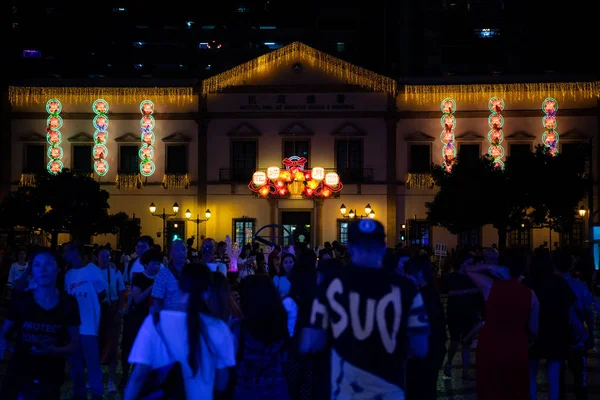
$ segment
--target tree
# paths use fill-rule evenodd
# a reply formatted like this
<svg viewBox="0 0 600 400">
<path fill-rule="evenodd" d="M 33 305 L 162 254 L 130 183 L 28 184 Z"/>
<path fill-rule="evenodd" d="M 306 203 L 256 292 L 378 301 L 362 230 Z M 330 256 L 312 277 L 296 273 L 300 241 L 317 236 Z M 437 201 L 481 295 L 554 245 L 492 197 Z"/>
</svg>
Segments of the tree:
<svg viewBox="0 0 600 400">
<path fill-rule="evenodd" d="M 426 203 L 428 218 L 433 224 L 446 228 L 453 234 L 479 228 L 489 224 L 498 230 L 498 240 L 500 248 L 505 247 L 507 231 L 522 224 L 534 227 L 546 226 L 558 231 L 563 231 L 569 228 L 574 221 L 579 203 L 585 194 L 587 179 L 585 175 L 585 157 L 573 155 L 551 157 L 541 145 L 536 151 L 518 159 L 508 158 L 504 170 L 495 167 L 492 160 L 486 156 L 478 160 L 459 160 L 449 174 L 440 166 L 432 167 L 432 174 L 439 189 L 432 202 Z"/>
<path fill-rule="evenodd" d="M 74 174 L 67 169 L 57 175 L 53 175 L 46 173 L 39 174 L 36 178 L 36 185 L 32 187 L 22 187 L 8 195 L 0 206 L 0 219 L 2 227 L 11 229 L 17 226 L 23 226 L 30 229 L 39 228 L 51 235 L 51 247 L 56 249 L 59 233 L 69 233 L 76 237 L 83 237 L 101 234 L 116 233 L 124 224 L 127 219 L 126 213 L 109 214 L 109 193 L 101 188 L 98 182 L 88 175 Z"/>
</svg>

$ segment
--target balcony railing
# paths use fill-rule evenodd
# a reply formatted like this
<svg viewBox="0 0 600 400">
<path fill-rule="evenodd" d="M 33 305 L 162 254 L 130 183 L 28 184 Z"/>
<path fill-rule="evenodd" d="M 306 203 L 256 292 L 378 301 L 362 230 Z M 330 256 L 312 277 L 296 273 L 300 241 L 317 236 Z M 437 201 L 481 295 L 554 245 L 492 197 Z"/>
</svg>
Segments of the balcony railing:
<svg viewBox="0 0 600 400">
<path fill-rule="evenodd" d="M 253 170 L 243 169 L 219 168 L 219 183 L 243 183 L 247 184 L 252 180 L 252 176 L 255 171 Z"/>
<path fill-rule="evenodd" d="M 338 172 L 340 179 L 343 183 L 371 183 L 374 181 L 373 168 L 347 168 L 340 170 L 331 170 Z M 252 175 L 255 171 L 254 170 L 242 169 L 220 168 L 219 171 L 219 183 L 249 183 L 252 179 Z"/>
<path fill-rule="evenodd" d="M 343 169 L 339 169 L 336 171 L 340 177 L 340 180 L 344 183 L 372 183 L 374 180 L 374 175 L 373 168 L 347 168 Z"/>
</svg>

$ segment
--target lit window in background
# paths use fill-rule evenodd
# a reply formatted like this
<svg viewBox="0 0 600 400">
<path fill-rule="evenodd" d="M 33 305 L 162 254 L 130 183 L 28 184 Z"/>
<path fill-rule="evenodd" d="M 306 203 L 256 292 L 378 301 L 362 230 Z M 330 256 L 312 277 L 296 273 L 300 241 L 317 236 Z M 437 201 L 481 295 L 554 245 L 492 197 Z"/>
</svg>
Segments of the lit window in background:
<svg viewBox="0 0 600 400">
<path fill-rule="evenodd" d="M 23 58 L 38 58 L 36 59 L 42 58 L 42 54 L 40 50 L 24 50 L 22 54 Z"/>
<path fill-rule="evenodd" d="M 345 43 L 343 42 L 337 42 L 337 52 L 341 53 L 345 51 Z"/>
<path fill-rule="evenodd" d="M 207 42 L 200 42 L 199 44 L 199 48 L 202 49 L 209 49 L 209 43 Z"/>
<path fill-rule="evenodd" d="M 191 28 L 193 26 L 194 22 L 195 21 L 187 21 L 186 24 L 187 28 Z"/>
<path fill-rule="evenodd" d="M 139 70 L 143 68 L 143 64 L 136 64 L 134 65 L 135 69 Z"/>
<path fill-rule="evenodd" d="M 273 50 L 278 49 L 282 47 L 284 45 L 273 42 L 264 42 L 264 45 L 268 47 L 269 49 Z"/>
<path fill-rule="evenodd" d="M 500 35 L 500 31 L 501 30 L 497 29 L 483 28 L 485 29 L 474 29 L 474 31 L 475 35 L 481 38 L 492 38 Z"/>
<path fill-rule="evenodd" d="M 273 30 L 277 29 L 276 26 L 259 26 L 259 29 L 262 30 Z"/>
<path fill-rule="evenodd" d="M 113 8 L 113 12 L 116 13 L 123 13 L 127 12 L 127 8 L 121 7 L 117 8 Z"/>
<path fill-rule="evenodd" d="M 144 44 L 144 42 L 134 42 L 133 45 L 136 48 L 142 48 Z"/>
</svg>

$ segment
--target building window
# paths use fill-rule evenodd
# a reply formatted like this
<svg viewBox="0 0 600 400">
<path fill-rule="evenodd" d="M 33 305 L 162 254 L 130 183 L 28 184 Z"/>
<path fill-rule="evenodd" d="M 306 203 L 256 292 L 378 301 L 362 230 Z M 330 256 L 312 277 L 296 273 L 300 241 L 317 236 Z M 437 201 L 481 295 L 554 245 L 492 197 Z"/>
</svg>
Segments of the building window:
<svg viewBox="0 0 600 400">
<path fill-rule="evenodd" d="M 509 247 L 516 248 L 531 248 L 531 230 L 527 228 L 520 228 L 518 229 L 511 230 L 508 236 L 509 242 Z"/>
<path fill-rule="evenodd" d="M 187 146 L 185 145 L 167 145 L 166 173 L 179 174 L 184 174 L 188 173 Z"/>
<path fill-rule="evenodd" d="M 256 219 L 252 218 L 240 218 L 236 219 L 233 219 L 232 222 L 234 242 L 238 242 L 241 247 L 245 244 L 251 244 L 254 236 L 255 232 Z"/>
<path fill-rule="evenodd" d="M 510 157 L 513 158 L 518 159 L 522 159 L 528 156 L 531 152 L 531 145 L 529 144 L 511 144 L 509 145 Z"/>
<path fill-rule="evenodd" d="M 345 43 L 343 42 L 337 42 L 337 52 L 339 53 L 343 53 L 345 50 Z"/>
<path fill-rule="evenodd" d="M 481 237 L 482 235 L 481 228 L 475 228 L 470 230 L 459 233 L 458 238 L 458 244 L 465 246 L 465 245 L 476 246 L 481 246 L 481 241 L 482 243 Z"/>
<path fill-rule="evenodd" d="M 460 144 L 459 149 L 459 159 L 467 162 L 471 162 L 479 160 L 481 156 L 480 144 Z"/>
<path fill-rule="evenodd" d="M 336 167 L 338 173 L 342 181 L 349 182 L 362 182 L 364 177 L 363 158 L 363 141 L 359 139 L 340 139 L 335 141 Z"/>
<path fill-rule="evenodd" d="M 349 221 L 347 220 L 338 220 L 337 223 L 337 239 L 341 246 L 346 246 L 348 242 L 348 231 Z"/>
<path fill-rule="evenodd" d="M 561 233 L 560 240 L 561 248 L 567 248 L 579 247 L 583 245 L 584 239 L 584 222 L 575 222 L 572 227 L 571 231 Z"/>
<path fill-rule="evenodd" d="M 498 29 L 482 28 L 484 29 L 474 29 L 475 36 L 486 39 L 498 37 L 500 34 L 500 30 Z"/>
<path fill-rule="evenodd" d="M 24 173 L 36 173 L 41 172 L 45 169 L 46 165 L 46 146 L 42 144 L 28 144 L 26 147 L 25 154 Z"/>
<path fill-rule="evenodd" d="M 576 142 L 574 143 L 560 143 L 560 153 L 567 156 L 572 157 L 580 156 L 581 157 L 587 157 L 585 150 L 585 144 Z"/>
<path fill-rule="evenodd" d="M 431 245 L 431 226 L 429 222 L 422 220 L 409 220 L 409 232 L 410 232 L 408 240 L 409 240 L 411 245 L 426 247 Z"/>
<path fill-rule="evenodd" d="M 431 146 L 428 144 L 413 144 L 409 146 L 409 173 L 429 173 L 431 168 Z"/>
<path fill-rule="evenodd" d="M 73 172 L 88 173 L 92 172 L 92 145 L 74 145 L 72 148 L 73 155 L 73 159 L 72 166 Z"/>
<path fill-rule="evenodd" d="M 233 140 L 231 148 L 231 168 L 230 179 L 234 182 L 249 182 L 252 178 L 253 173 L 256 172 L 258 155 L 257 154 L 257 140 Z"/>
<path fill-rule="evenodd" d="M 284 140 L 283 147 L 283 158 L 288 158 L 294 156 L 303 157 L 310 161 L 309 153 L 310 149 L 310 140 L 298 140 L 290 139 L 288 140 Z"/>
<path fill-rule="evenodd" d="M 122 145 L 119 149 L 120 154 L 119 165 L 119 173 L 133 174 L 139 172 L 139 163 L 140 161 L 138 151 L 139 153 L 139 147 L 136 145 Z"/>
</svg>

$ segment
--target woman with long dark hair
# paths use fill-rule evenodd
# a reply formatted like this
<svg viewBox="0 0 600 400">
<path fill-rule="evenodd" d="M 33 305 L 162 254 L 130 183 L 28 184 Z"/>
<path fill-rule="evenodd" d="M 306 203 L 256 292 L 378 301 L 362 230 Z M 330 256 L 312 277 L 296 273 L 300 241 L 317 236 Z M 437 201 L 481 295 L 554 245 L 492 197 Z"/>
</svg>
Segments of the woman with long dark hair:
<svg viewBox="0 0 600 400">
<path fill-rule="evenodd" d="M 127 386 L 124 399 L 136 400 L 150 372 L 178 361 L 182 368 L 187 399 L 212 399 L 214 387 L 219 391 L 226 389 L 228 377 L 228 368 L 235 365 L 233 337 L 226 323 L 211 315 L 207 302 L 212 274 L 204 264 L 187 264 L 183 269 L 179 282 L 180 288 L 183 293 L 182 300 L 187 302 L 186 312 L 170 310 L 161 311 L 156 326 L 153 316 L 149 316 L 141 327 L 132 349 L 129 359 L 130 364 L 136 364 Z"/>
<path fill-rule="evenodd" d="M 281 298 L 283 298 L 289 293 L 291 285 L 289 278 L 290 275 L 296 262 L 295 255 L 287 253 L 282 256 L 280 263 L 276 264 L 277 266 L 277 273 L 272 276 L 273 282 Z"/>
<path fill-rule="evenodd" d="M 42 249 L 33 254 L 31 266 L 34 285 L 32 289 L 14 297 L 10 306 L 7 317 L 0 332 L 0 360 L 4 358 L 4 353 L 7 348 L 7 335 L 15 328 L 17 332 L 16 347 L 5 376 L 0 398 L 7 400 L 20 399 L 33 399 L 56 400 L 60 399 L 60 387 L 64 380 L 65 356 L 72 354 L 79 348 L 79 332 L 80 318 L 77 300 L 58 290 L 56 286 L 57 277 L 59 272 L 57 256 L 50 249 Z"/>
<path fill-rule="evenodd" d="M 237 372 L 237 381 L 234 393 L 234 400 L 289 400 L 286 383 L 283 377 L 282 367 L 284 346 L 288 338 L 287 323 L 287 315 L 275 287 L 267 275 L 257 275 L 247 277 L 240 286 L 240 293 L 243 317 L 241 328 Z"/>
</svg>

